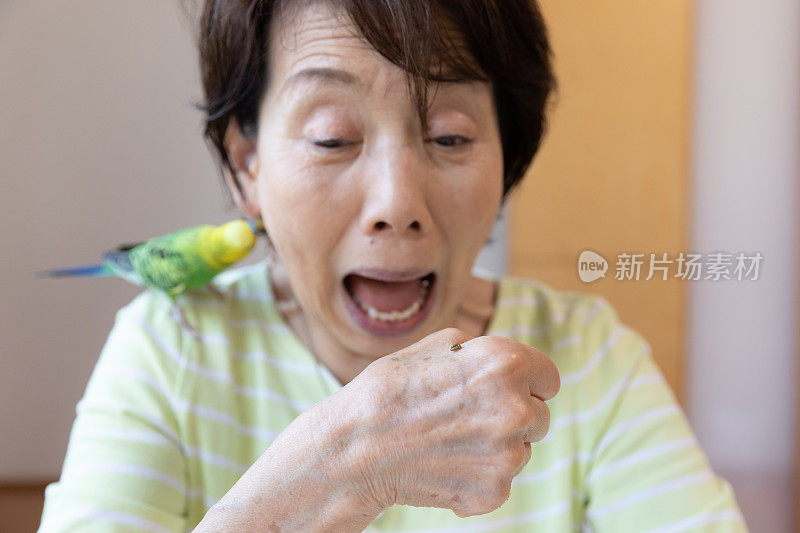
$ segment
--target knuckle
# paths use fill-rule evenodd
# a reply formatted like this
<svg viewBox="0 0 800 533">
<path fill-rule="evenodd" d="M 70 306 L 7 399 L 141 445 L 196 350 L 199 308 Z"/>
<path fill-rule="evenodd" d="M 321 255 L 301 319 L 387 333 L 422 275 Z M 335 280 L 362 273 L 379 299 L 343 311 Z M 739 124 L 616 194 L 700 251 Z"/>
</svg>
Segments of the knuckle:
<svg viewBox="0 0 800 533">
<path fill-rule="evenodd" d="M 478 349 L 482 351 L 487 351 L 487 341 L 490 337 L 482 336 L 475 337 L 469 338 L 469 346 L 475 349 Z"/>
<path fill-rule="evenodd" d="M 532 405 L 530 401 L 526 401 L 518 398 L 516 410 L 518 421 L 520 426 L 526 426 L 530 424 L 534 419 L 536 415 L 535 409 Z"/>
<path fill-rule="evenodd" d="M 479 514 L 475 508 L 475 500 L 459 490 L 454 496 L 451 501 L 450 508 L 458 517 L 462 518 Z"/>
<path fill-rule="evenodd" d="M 469 335 L 461 329 L 454 327 L 449 327 L 440 331 L 440 336 L 450 341 L 456 342 L 463 341 L 469 338 Z"/>
<path fill-rule="evenodd" d="M 529 462 L 532 456 L 532 451 L 530 443 L 523 443 L 521 455 L 522 455 L 520 462 L 512 477 L 516 477 L 525 467 Z"/>
<path fill-rule="evenodd" d="M 515 470 L 516 466 L 510 467 L 511 458 L 504 457 L 495 463 L 494 468 L 492 468 L 484 475 L 483 480 L 484 491 L 490 494 L 495 493 L 510 483 L 511 473 Z"/>
<path fill-rule="evenodd" d="M 518 443 L 513 449 L 514 453 L 513 472 L 516 473 L 520 467 L 522 465 L 526 464 L 529 459 L 529 447 Z"/>
<path fill-rule="evenodd" d="M 503 410 L 503 415 L 500 420 L 500 426 L 504 433 L 509 434 L 518 433 L 520 429 L 528 427 L 536 417 L 535 411 L 530 402 L 526 402 L 518 396 L 514 396 L 514 399 L 509 401 L 507 408 Z"/>
<path fill-rule="evenodd" d="M 369 394 L 362 398 L 362 400 L 359 405 L 358 414 L 365 424 L 369 424 L 380 425 L 381 422 L 387 414 L 387 406 L 381 395 Z"/>
<path fill-rule="evenodd" d="M 373 361 L 361 372 L 354 378 L 354 381 L 362 382 L 366 386 L 378 386 L 385 380 L 392 375 L 391 370 L 391 363 L 397 359 L 394 355 L 386 355 Z"/>
<path fill-rule="evenodd" d="M 507 501 L 510 496 L 511 487 L 510 480 L 500 485 L 497 485 L 493 491 L 489 494 L 483 511 L 484 513 L 493 511 L 501 506 Z"/>
<path fill-rule="evenodd" d="M 492 354 L 490 365 L 492 371 L 504 375 L 517 372 L 527 367 L 524 355 L 515 350 L 503 349 L 501 348 Z"/>
<path fill-rule="evenodd" d="M 481 511 L 477 502 L 470 501 L 452 507 L 452 509 L 459 518 L 463 518 L 477 515 L 484 514 L 485 511 Z"/>
<path fill-rule="evenodd" d="M 521 464 L 525 461 L 526 457 L 524 449 L 520 446 L 516 446 L 511 448 L 504 452 L 500 460 L 501 467 L 501 471 L 503 474 L 503 479 L 505 479 L 513 476 Z"/>
<path fill-rule="evenodd" d="M 358 386 L 353 393 L 357 399 L 355 403 L 365 420 L 377 421 L 389 416 L 399 403 L 397 390 L 399 390 L 401 378 L 397 374 L 380 367 L 376 367 L 368 374 L 364 372 L 358 376 Z"/>
<path fill-rule="evenodd" d="M 468 508 L 461 506 L 457 506 L 453 505 L 455 506 L 451 506 L 451 509 L 458 518 L 465 518 L 471 516 L 472 516 Z"/>
<path fill-rule="evenodd" d="M 497 471 L 481 476 L 481 482 L 468 492 L 461 494 L 458 500 L 454 502 L 451 508 L 458 516 L 463 517 L 489 513 L 502 505 L 508 500 L 511 490 L 511 476 Z"/>
<path fill-rule="evenodd" d="M 494 498 L 485 498 L 476 499 L 465 505 L 462 512 L 465 513 L 461 516 L 474 516 L 489 513 L 499 506 L 495 505 Z"/>
</svg>

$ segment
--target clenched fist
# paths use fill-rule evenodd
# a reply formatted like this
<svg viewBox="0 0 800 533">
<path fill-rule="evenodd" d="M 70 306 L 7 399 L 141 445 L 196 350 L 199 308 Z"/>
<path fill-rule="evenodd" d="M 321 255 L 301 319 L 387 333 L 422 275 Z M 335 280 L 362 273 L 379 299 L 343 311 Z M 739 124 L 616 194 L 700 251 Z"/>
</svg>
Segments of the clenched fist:
<svg viewBox="0 0 800 533">
<path fill-rule="evenodd" d="M 343 477 L 363 499 L 383 508 L 396 504 L 451 509 L 460 517 L 487 513 L 499 507 L 508 499 L 512 480 L 531 458 L 531 443 L 542 439 L 548 430 L 550 417 L 545 401 L 555 396 L 561 384 L 555 365 L 539 350 L 509 338 L 494 336 L 471 338 L 460 329 L 451 328 L 436 332 L 408 347 L 372 362 L 350 385 L 353 401 L 361 402 L 361 422 L 353 442 L 359 442 L 358 460 Z M 455 342 L 463 346 L 457 351 L 449 350 Z"/>
</svg>

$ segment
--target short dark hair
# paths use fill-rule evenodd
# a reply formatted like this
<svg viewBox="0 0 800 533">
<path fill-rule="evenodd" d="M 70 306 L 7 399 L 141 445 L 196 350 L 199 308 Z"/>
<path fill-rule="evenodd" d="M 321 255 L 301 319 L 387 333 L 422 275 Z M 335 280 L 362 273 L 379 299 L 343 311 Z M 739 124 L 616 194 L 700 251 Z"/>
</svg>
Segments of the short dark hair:
<svg viewBox="0 0 800 533">
<path fill-rule="evenodd" d="M 520 182 L 539 147 L 547 125 L 545 113 L 549 95 L 556 87 L 546 26 L 535 0 L 327 0 L 346 12 L 368 43 L 380 54 L 409 73 L 409 84 L 423 125 L 428 104 L 428 87 L 431 81 L 485 80 L 492 83 L 502 145 L 504 168 L 503 184 L 504 198 Z M 236 118 L 244 135 L 251 136 L 257 132 L 259 104 L 268 84 L 267 49 L 272 19 L 283 9 L 307 0 L 205 0 L 201 15 L 198 39 L 200 66 L 205 101 L 199 106 L 205 114 L 204 136 L 216 153 L 221 170 L 229 169 L 236 176 L 224 144 L 225 133 L 231 118 Z"/>
</svg>

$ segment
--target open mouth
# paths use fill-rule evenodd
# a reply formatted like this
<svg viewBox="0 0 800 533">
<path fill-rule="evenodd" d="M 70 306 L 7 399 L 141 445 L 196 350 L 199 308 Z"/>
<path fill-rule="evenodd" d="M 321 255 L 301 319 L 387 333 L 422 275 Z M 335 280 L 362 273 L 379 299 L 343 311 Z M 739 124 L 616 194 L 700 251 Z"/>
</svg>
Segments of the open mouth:
<svg viewBox="0 0 800 533">
<path fill-rule="evenodd" d="M 409 332 L 423 322 L 429 313 L 436 282 L 436 274 L 432 272 L 414 279 L 401 281 L 388 281 L 349 273 L 343 280 L 345 303 L 349 313 L 356 323 L 368 332 L 377 335 L 399 335 Z"/>
</svg>

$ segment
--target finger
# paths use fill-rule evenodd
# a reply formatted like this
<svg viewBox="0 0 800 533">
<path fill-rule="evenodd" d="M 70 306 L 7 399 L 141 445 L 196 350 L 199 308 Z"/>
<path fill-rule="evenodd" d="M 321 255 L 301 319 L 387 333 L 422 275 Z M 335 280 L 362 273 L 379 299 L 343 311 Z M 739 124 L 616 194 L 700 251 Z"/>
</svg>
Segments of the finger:
<svg viewBox="0 0 800 533">
<path fill-rule="evenodd" d="M 549 408 L 545 402 L 535 397 L 531 396 L 531 403 L 534 413 L 533 420 L 529 425 L 523 436 L 523 442 L 537 442 L 544 438 L 548 431 L 550 422 L 550 412 Z"/>
<path fill-rule="evenodd" d="M 528 382 L 530 394 L 541 400 L 548 400 L 553 398 L 558 392 L 560 388 L 560 376 L 556 366 L 549 357 L 539 350 L 530 346 L 521 343 L 530 354 L 532 365 L 528 377 Z"/>
</svg>

